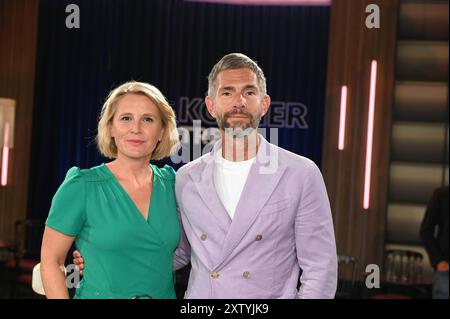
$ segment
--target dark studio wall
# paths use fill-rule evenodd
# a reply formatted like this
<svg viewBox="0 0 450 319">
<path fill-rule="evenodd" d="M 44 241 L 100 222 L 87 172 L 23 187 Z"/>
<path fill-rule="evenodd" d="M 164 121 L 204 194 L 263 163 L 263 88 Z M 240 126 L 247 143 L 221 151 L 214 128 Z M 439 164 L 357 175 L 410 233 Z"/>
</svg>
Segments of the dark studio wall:
<svg viewBox="0 0 450 319">
<path fill-rule="evenodd" d="M 279 128 L 279 145 L 296 153 L 309 157 L 320 165 L 323 131 L 329 19 L 330 7 L 254 6 L 239 6 L 186 2 L 178 0 L 160 1 L 128 0 L 81 0 L 77 1 L 41 0 L 39 10 L 39 27 L 36 72 L 35 102 L 28 210 L 28 217 L 46 217 L 54 194 L 70 166 L 91 167 L 105 161 L 98 153 L 94 141 L 99 111 L 109 91 L 118 85 L 131 79 L 152 83 L 164 93 L 176 112 L 179 126 L 191 126 L 193 119 L 201 118 L 203 127 L 215 125 L 206 114 L 202 100 L 207 89 L 207 75 L 214 64 L 226 53 L 242 52 L 256 60 L 264 70 L 268 81 L 268 92 L 272 99 L 272 113 L 266 116 L 262 126 Z M 80 7 L 80 29 L 69 29 L 65 27 L 66 7 L 70 2 Z M 305 121 L 292 121 L 301 116 Z"/>
</svg>

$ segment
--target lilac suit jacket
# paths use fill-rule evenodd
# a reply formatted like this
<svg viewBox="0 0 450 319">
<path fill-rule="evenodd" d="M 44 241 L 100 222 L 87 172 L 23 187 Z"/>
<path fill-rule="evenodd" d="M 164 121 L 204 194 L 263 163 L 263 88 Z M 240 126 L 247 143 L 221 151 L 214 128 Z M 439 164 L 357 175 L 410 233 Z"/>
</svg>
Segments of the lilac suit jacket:
<svg viewBox="0 0 450 319">
<path fill-rule="evenodd" d="M 252 165 L 232 221 L 218 196 L 213 182 L 214 156 L 221 146 L 219 140 L 211 152 L 187 164 L 178 170 L 176 177 L 176 195 L 183 228 L 180 245 L 175 254 L 175 268 L 179 268 L 190 261 L 192 266 L 185 298 L 250 298 L 334 298 L 337 282 L 337 257 L 331 211 L 323 178 L 318 168 L 312 161 L 271 144 L 260 135 L 260 145 L 256 160 Z M 297 287 L 300 269 L 302 270 L 300 291 Z"/>
</svg>

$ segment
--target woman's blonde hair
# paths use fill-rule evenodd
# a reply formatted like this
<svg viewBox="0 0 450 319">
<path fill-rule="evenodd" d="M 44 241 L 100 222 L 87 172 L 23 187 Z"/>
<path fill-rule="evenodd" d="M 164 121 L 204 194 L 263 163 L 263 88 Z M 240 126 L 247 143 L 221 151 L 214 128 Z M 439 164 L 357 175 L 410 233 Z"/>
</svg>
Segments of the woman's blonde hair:
<svg viewBox="0 0 450 319">
<path fill-rule="evenodd" d="M 174 148 L 179 142 L 179 137 L 176 126 L 175 114 L 173 110 L 162 93 L 154 86 L 150 84 L 142 82 L 131 81 L 123 84 L 111 91 L 102 108 L 98 125 L 98 132 L 96 140 L 100 153 L 107 158 L 117 158 L 117 147 L 114 140 L 110 134 L 109 126 L 116 112 L 118 103 L 122 97 L 128 94 L 134 94 L 143 95 L 149 98 L 157 107 L 159 111 L 164 129 L 163 137 L 156 147 L 152 154 L 151 160 L 159 160 L 169 156 Z"/>
</svg>

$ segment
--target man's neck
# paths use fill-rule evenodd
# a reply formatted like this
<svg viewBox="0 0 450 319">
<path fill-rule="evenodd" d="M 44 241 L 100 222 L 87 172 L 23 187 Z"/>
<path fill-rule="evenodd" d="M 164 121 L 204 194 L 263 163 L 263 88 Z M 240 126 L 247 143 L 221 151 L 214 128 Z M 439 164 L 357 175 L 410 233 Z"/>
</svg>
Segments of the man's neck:
<svg viewBox="0 0 450 319">
<path fill-rule="evenodd" d="M 222 130 L 221 132 L 222 138 L 222 156 L 225 160 L 236 162 L 245 161 L 254 158 L 257 154 L 259 146 L 259 141 L 257 128 L 250 133 L 250 134 L 243 137 L 238 137 L 227 134 Z"/>
</svg>

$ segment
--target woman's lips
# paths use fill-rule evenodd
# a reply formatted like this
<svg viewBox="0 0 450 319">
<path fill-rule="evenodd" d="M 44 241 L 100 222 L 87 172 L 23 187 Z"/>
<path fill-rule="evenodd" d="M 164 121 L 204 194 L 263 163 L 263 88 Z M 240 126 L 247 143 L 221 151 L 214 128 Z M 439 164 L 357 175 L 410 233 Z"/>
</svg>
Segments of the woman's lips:
<svg viewBox="0 0 450 319">
<path fill-rule="evenodd" d="M 127 142 L 133 145 L 137 145 L 136 146 L 140 145 L 144 143 L 144 141 L 140 140 L 127 140 Z"/>
</svg>

